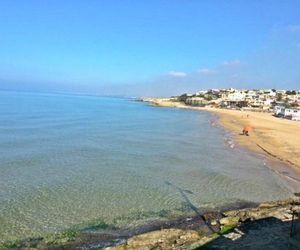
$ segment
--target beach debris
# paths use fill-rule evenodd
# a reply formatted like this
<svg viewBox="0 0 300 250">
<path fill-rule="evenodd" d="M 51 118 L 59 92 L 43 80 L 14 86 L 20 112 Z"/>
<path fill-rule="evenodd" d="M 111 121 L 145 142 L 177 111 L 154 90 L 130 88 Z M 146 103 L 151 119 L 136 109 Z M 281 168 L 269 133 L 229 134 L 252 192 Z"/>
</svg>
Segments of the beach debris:
<svg viewBox="0 0 300 250">
<path fill-rule="evenodd" d="M 241 238 L 243 236 L 241 234 L 233 232 L 223 235 L 224 237 L 233 241 L 234 241 Z"/>
<path fill-rule="evenodd" d="M 224 137 L 225 144 L 226 142 L 228 146 L 233 149 L 235 146 L 234 141 L 233 143 L 233 139 L 232 141 L 229 137 Z"/>
</svg>

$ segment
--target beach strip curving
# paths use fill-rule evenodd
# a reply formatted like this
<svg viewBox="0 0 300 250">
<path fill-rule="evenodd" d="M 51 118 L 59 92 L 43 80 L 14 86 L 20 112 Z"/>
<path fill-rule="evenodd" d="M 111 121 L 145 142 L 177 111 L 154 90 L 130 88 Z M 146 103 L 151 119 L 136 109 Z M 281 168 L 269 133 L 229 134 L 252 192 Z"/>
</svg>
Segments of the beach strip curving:
<svg viewBox="0 0 300 250">
<path fill-rule="evenodd" d="M 231 132 L 235 142 L 242 146 L 255 152 L 263 154 L 269 157 L 269 156 L 288 164 L 295 169 L 300 171 L 300 122 L 274 117 L 272 113 L 264 112 L 258 112 L 238 110 L 207 107 L 199 107 L 189 106 L 181 102 L 176 101 L 171 98 L 144 98 L 142 100 L 158 107 L 171 107 L 211 112 L 217 115 L 219 119 L 219 124 Z M 248 134 L 251 136 L 244 136 L 242 132 L 245 126 L 250 126 L 253 130 Z"/>
</svg>

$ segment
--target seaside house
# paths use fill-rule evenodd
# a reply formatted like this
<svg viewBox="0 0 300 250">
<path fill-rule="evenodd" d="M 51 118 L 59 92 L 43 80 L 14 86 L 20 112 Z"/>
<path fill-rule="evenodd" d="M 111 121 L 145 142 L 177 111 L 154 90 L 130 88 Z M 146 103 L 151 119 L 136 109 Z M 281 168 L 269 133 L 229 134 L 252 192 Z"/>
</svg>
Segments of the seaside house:
<svg viewBox="0 0 300 250">
<path fill-rule="evenodd" d="M 284 115 L 285 107 L 283 106 L 275 106 L 274 109 L 274 113 L 273 111 L 274 115 L 275 116 L 280 117 L 284 117 Z"/>
<path fill-rule="evenodd" d="M 253 108 L 260 108 L 262 109 L 264 105 L 264 101 L 258 98 L 254 99 L 250 102 L 250 106 Z"/>
<path fill-rule="evenodd" d="M 209 91 L 205 90 L 202 90 L 197 92 L 194 94 L 197 96 L 203 96 Z"/>
<path fill-rule="evenodd" d="M 282 106 L 275 106 L 274 109 L 274 115 L 278 117 L 283 117 L 287 119 L 293 120 L 300 121 L 300 109 L 294 108 L 286 108 Z"/>
<path fill-rule="evenodd" d="M 264 106 L 266 106 L 270 107 L 274 101 L 273 99 L 266 98 L 264 101 Z"/>
<path fill-rule="evenodd" d="M 248 91 L 246 91 L 245 94 L 244 100 L 248 101 L 249 102 L 253 101 L 256 97 L 256 93 L 254 91 L 250 90 Z"/>
<path fill-rule="evenodd" d="M 297 120 L 295 121 L 300 121 L 300 109 L 292 108 L 294 109 L 290 108 L 286 108 L 284 111 L 284 116 L 286 119 Z"/>
<path fill-rule="evenodd" d="M 185 102 L 188 105 L 194 106 L 198 106 L 202 107 L 207 105 L 208 103 L 209 102 L 202 97 L 197 97 L 197 96 L 195 97 L 188 97 Z"/>
<path fill-rule="evenodd" d="M 285 94 L 286 92 L 286 90 L 276 90 L 276 93 L 279 94 Z"/>
<path fill-rule="evenodd" d="M 300 99 L 293 102 L 288 103 L 293 107 L 300 107 Z"/>
<path fill-rule="evenodd" d="M 244 101 L 245 99 L 246 94 L 242 92 L 238 91 L 237 92 L 231 93 L 230 92 L 227 96 L 227 101 L 234 102 Z"/>
<path fill-rule="evenodd" d="M 299 101 L 300 99 L 300 94 L 296 94 L 294 95 L 288 95 L 287 98 L 289 102 L 289 103 L 293 103 Z"/>
</svg>

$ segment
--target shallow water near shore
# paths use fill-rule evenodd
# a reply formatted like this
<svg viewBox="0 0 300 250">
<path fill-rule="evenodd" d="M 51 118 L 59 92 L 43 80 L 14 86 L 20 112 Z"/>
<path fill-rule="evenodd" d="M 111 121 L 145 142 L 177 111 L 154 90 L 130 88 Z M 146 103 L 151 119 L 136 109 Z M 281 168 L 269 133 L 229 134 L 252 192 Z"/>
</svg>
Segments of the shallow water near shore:
<svg viewBox="0 0 300 250">
<path fill-rule="evenodd" d="M 83 228 L 101 221 L 119 227 L 132 227 L 150 221 L 172 216 L 181 216 L 195 213 L 195 208 L 213 208 L 236 202 L 256 202 L 289 198 L 293 191 L 283 179 L 264 165 L 264 159 L 232 145 L 229 137 L 222 129 L 212 126 L 213 117 L 210 113 L 176 109 L 152 107 L 144 103 L 118 98 L 8 92 L 0 92 L 0 240 L 11 240 L 37 236 L 77 226 Z"/>
</svg>

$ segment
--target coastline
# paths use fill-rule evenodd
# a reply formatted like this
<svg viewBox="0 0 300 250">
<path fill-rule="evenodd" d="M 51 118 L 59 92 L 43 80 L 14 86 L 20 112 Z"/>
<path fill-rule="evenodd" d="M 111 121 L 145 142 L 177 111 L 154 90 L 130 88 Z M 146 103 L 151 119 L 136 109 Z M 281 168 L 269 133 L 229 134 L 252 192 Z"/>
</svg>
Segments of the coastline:
<svg viewBox="0 0 300 250">
<path fill-rule="evenodd" d="M 198 215 L 172 219 L 166 221 L 151 223 L 141 227 L 130 230 L 127 229 L 119 231 L 113 228 L 109 225 L 103 225 L 100 227 L 88 229 L 81 231 L 70 230 L 52 234 L 44 237 L 32 238 L 12 242 L 0 243 L 0 249 L 29 249 L 33 250 L 44 249 L 54 250 L 65 249 L 85 249 L 126 250 L 143 249 L 147 250 L 154 249 L 167 249 L 178 250 L 189 249 L 193 250 L 202 249 L 226 249 L 240 249 L 245 247 L 248 249 L 264 249 L 272 243 L 273 249 L 287 249 L 290 243 L 290 233 L 293 215 L 293 211 L 300 211 L 300 201 L 298 196 L 290 199 L 254 204 L 247 204 L 239 208 L 235 207 L 216 210 L 208 211 L 199 216 Z"/>
<path fill-rule="evenodd" d="M 296 192 L 300 192 L 300 122 L 274 117 L 271 113 L 261 112 L 247 111 L 224 109 L 209 107 L 195 107 L 186 105 L 177 101 L 173 101 L 169 98 L 145 98 L 141 100 L 157 107 L 164 107 L 186 109 L 211 112 L 217 116 L 217 123 L 231 134 L 233 141 L 239 146 L 264 157 L 266 162 L 267 162 L 266 167 L 275 172 L 282 177 L 286 179 Z M 249 136 L 242 135 L 242 129 L 246 126 L 250 126 L 252 129 Z M 273 164 L 274 162 L 280 163 L 282 164 Z"/>
<path fill-rule="evenodd" d="M 169 107 L 204 111 L 208 111 L 217 115 L 220 125 L 231 132 L 236 143 L 255 152 L 265 154 L 290 165 L 300 171 L 300 158 L 298 157 L 300 154 L 300 123 L 298 122 L 275 117 L 269 113 L 261 112 L 245 111 L 224 109 L 208 107 L 196 107 L 188 106 L 182 103 L 171 101 L 167 99 L 157 98 L 147 98 L 142 100 L 149 103 L 152 105 L 159 107 Z M 242 136 L 241 133 L 244 126 L 251 126 L 254 130 L 250 132 L 250 136 Z"/>
<path fill-rule="evenodd" d="M 205 232 L 202 228 L 192 226 L 183 228 L 174 226 L 170 228 L 162 228 L 158 230 L 133 236 L 122 243 L 115 246 L 105 248 L 105 250 L 158 249 L 170 249 L 175 250 L 191 249 L 195 250 L 206 249 L 265 249 L 272 246 L 272 249 L 286 249 L 290 247 L 293 242 L 290 237 L 290 233 L 292 214 L 292 210 L 299 211 L 299 199 L 291 200 L 262 203 L 256 207 L 243 209 L 233 210 L 219 213 L 214 212 L 203 215 L 206 219 L 210 232 Z"/>
</svg>

